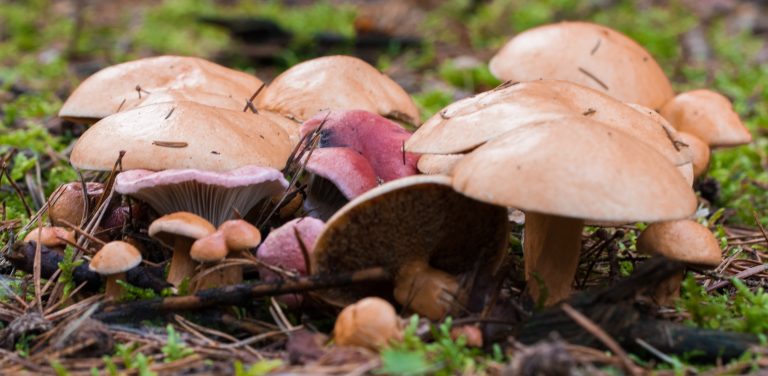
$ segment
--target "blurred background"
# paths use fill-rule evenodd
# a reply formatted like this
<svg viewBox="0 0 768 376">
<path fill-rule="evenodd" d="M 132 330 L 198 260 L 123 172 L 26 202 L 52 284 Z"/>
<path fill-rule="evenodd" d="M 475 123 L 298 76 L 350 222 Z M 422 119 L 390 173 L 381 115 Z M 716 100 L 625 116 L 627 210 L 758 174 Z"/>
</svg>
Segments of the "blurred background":
<svg viewBox="0 0 768 376">
<path fill-rule="evenodd" d="M 415 97 L 425 119 L 450 102 L 500 84 L 486 69 L 489 58 L 515 33 L 541 24 L 565 20 L 587 20 L 605 24 L 632 37 L 651 52 L 669 76 L 678 91 L 707 86 L 728 96 L 756 137 L 754 144 L 715 153 L 708 179 L 701 192 L 711 195 L 715 208 L 723 207 L 722 218 L 732 224 L 754 224 L 756 213 L 762 213 L 761 221 L 768 226 L 768 172 L 768 127 L 768 2 L 729 0 L 555 0 L 533 1 L 511 0 L 383 0 L 354 1 L 120 0 L 0 0 L 0 154 L 15 148 L 10 177 L 19 180 L 30 174 L 42 175 L 40 191 L 46 195 L 61 182 L 72 180 L 77 176 L 67 163 L 67 149 L 84 128 L 55 117 L 62 102 L 83 78 L 108 65 L 142 57 L 165 54 L 197 55 L 254 74 L 266 82 L 288 67 L 305 59 L 328 54 L 351 54 L 363 58 L 387 73 Z M 4 219 L 25 215 L 11 206 L 0 209 Z M 0 202 L 12 196 L 9 186 L 0 186 Z"/>
</svg>

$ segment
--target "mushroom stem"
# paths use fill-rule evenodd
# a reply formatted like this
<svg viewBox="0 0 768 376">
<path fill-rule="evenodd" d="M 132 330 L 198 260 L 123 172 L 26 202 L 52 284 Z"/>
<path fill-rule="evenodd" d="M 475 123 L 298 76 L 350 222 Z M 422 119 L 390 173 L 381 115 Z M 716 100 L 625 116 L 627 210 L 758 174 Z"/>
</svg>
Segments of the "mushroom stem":
<svg viewBox="0 0 768 376">
<path fill-rule="evenodd" d="M 196 263 L 190 256 L 189 251 L 194 241 L 195 240 L 187 237 L 179 236 L 175 238 L 173 253 L 167 280 L 170 283 L 178 287 L 184 279 L 194 274 Z"/>
<path fill-rule="evenodd" d="M 679 298 L 682 281 L 685 275 L 684 270 L 659 283 L 653 291 L 653 299 L 655 303 L 662 307 L 674 307 L 675 303 Z"/>
<path fill-rule="evenodd" d="M 119 299 L 123 295 L 124 289 L 121 285 L 116 282 L 120 280 L 126 281 L 126 272 L 121 272 L 123 273 L 119 273 L 107 276 L 106 284 L 105 289 L 105 297 L 115 300 Z"/>
<path fill-rule="evenodd" d="M 525 274 L 529 291 L 535 302 L 543 299 L 545 305 L 549 306 L 569 296 L 581 252 L 581 240 L 584 221 L 579 219 L 548 215 L 532 212 L 528 212 L 525 219 L 524 238 Z"/>
<path fill-rule="evenodd" d="M 460 305 L 458 294 L 459 284 L 455 277 L 447 273 L 429 266 L 426 260 L 413 260 L 406 263 L 399 269 L 395 282 L 394 296 L 398 303 L 432 320 L 439 320 L 445 317 L 456 305 Z"/>
</svg>

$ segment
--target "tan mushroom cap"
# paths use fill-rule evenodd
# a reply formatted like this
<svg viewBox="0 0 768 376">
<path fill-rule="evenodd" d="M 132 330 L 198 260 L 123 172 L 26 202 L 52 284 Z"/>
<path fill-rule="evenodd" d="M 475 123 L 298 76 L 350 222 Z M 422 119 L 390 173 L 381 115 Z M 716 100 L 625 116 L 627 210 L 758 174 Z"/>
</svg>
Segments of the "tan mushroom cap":
<svg viewBox="0 0 768 376">
<path fill-rule="evenodd" d="M 203 218 L 194 214 L 187 212 L 178 212 L 165 215 L 152 222 L 148 229 L 148 233 L 151 237 L 156 238 L 167 245 L 173 247 L 175 237 L 180 236 L 192 239 L 199 239 L 208 235 L 216 231 L 216 228 L 209 222 Z"/>
<path fill-rule="evenodd" d="M 128 100 L 120 107 L 120 110 L 114 112 L 121 112 L 148 105 L 160 103 L 184 101 L 189 101 L 198 103 L 213 107 L 221 108 L 236 111 L 242 111 L 245 106 L 247 98 L 235 98 L 231 96 L 207 92 L 199 90 L 157 90 L 141 96 L 141 98 L 135 97 Z"/>
<path fill-rule="evenodd" d="M 391 304 L 383 299 L 375 297 L 367 297 L 343 309 L 337 318 L 334 328 L 334 342 L 340 346 L 358 346 L 377 351 L 386 346 L 392 341 L 399 340 L 402 336 L 402 328 L 399 317 Z"/>
<path fill-rule="evenodd" d="M 702 140 L 697 137 L 686 132 L 678 132 L 681 141 L 687 144 L 692 156 L 693 176 L 696 177 L 703 175 L 707 170 L 709 165 L 711 153 L 710 147 Z"/>
<path fill-rule="evenodd" d="M 256 227 L 244 220 L 229 220 L 224 222 L 220 225 L 218 230 L 224 233 L 227 246 L 231 251 L 241 251 L 250 249 L 258 246 L 261 242 L 261 233 Z"/>
<path fill-rule="evenodd" d="M 369 64 L 355 57 L 338 55 L 322 57 L 306 61 L 292 67 L 277 77 L 256 99 L 258 107 L 270 110 L 304 121 L 321 111 L 331 109 L 364 110 L 413 124 L 419 124 L 419 112 L 411 97 L 393 80 Z"/>
<path fill-rule="evenodd" d="M 456 164 L 466 155 L 464 154 L 423 154 L 418 160 L 417 167 L 420 172 L 424 174 L 435 175 L 435 174 L 442 175 L 451 175 L 451 173 Z"/>
<path fill-rule="evenodd" d="M 685 220 L 659 222 L 650 224 L 637 239 L 637 250 L 648 254 L 661 255 L 670 259 L 692 264 L 713 267 L 719 265 L 722 260 L 722 251 L 717 240 L 712 232 L 706 227 L 695 221 Z"/>
<path fill-rule="evenodd" d="M 663 71 L 654 59 L 644 48 L 628 37 L 605 26 L 584 22 L 563 22 L 530 29 L 513 37 L 491 60 L 490 69 L 493 75 L 503 80 L 522 81 L 529 81 L 541 79 L 554 79 L 570 81 L 604 92 L 624 102 L 637 103 L 653 109 L 658 109 L 674 96 L 670 82 Z"/>
<path fill-rule="evenodd" d="M 111 170 L 121 149 L 127 152 L 121 161 L 125 170 L 135 169 L 159 170 L 191 168 L 212 171 L 226 171 L 249 165 L 255 165 L 279 169 L 283 168 L 292 150 L 290 138 L 284 129 L 261 115 L 221 109 L 190 102 L 176 102 L 150 105 L 113 115 L 101 120 L 86 131 L 76 143 L 70 158 L 72 164 L 77 168 L 95 170 Z"/>
<path fill-rule="evenodd" d="M 89 269 L 102 275 L 110 275 L 125 272 L 137 266 L 142 260 L 141 254 L 136 247 L 126 242 L 120 241 L 113 241 L 104 245 L 94 256 L 89 265 Z"/>
<path fill-rule="evenodd" d="M 453 186 L 458 191 L 482 201 L 539 213 L 596 221 L 655 221 L 684 218 L 696 210 L 696 197 L 694 192 L 674 166 L 647 145 L 620 131 L 585 118 L 574 118 L 567 121 L 552 121 L 519 128 L 484 145 L 463 158 L 453 170 Z"/>
<path fill-rule="evenodd" d="M 233 98 L 244 104 L 244 100 L 250 97 L 263 83 L 256 77 L 246 73 L 230 69 L 200 58 L 176 56 L 160 56 L 136 60 L 108 67 L 92 75 L 82 82 L 66 101 L 59 112 L 59 116 L 69 119 L 83 121 L 91 123 L 119 111 L 122 102 L 139 98 L 138 85 L 142 90 L 142 97 L 148 93 L 168 89 L 190 91 L 201 91 Z"/>
<path fill-rule="evenodd" d="M 507 216 L 505 208 L 479 202 L 457 193 L 450 187 L 450 178 L 439 175 L 417 175 L 391 181 L 369 191 L 351 201 L 330 218 L 315 245 L 312 255 L 312 273 L 336 273 L 359 270 L 370 267 L 383 267 L 394 273 L 407 262 L 420 259 L 429 263 L 432 267 L 451 274 L 465 272 L 473 268 L 476 260 L 484 258 L 491 263 L 502 249 L 506 249 L 507 235 Z M 351 288 L 329 291 L 330 296 L 349 302 L 371 294 L 363 288 Z"/>
<path fill-rule="evenodd" d="M 231 249 L 227 245 L 225 234 L 220 230 L 198 239 L 193 243 L 190 249 L 190 257 L 194 260 L 199 262 L 208 263 L 218 262 L 225 259 Z"/>
<path fill-rule="evenodd" d="M 505 133 L 526 125 L 558 120 L 570 123 L 564 119 L 588 118 L 620 130 L 651 146 L 675 165 L 680 165 L 690 162 L 691 156 L 677 138 L 675 130 L 657 117 L 626 104 L 598 91 L 566 81 L 549 80 L 513 84 L 508 83 L 488 92 L 451 104 L 428 120 L 416 131 L 406 143 L 406 150 L 426 154 L 446 154 L 466 152 Z"/>
<path fill-rule="evenodd" d="M 38 238 L 41 245 L 48 247 L 65 247 L 70 243 L 75 243 L 74 231 L 69 231 L 62 227 L 52 226 L 44 227 L 36 228 L 31 231 L 24 237 L 23 242 L 38 241 Z"/>
<path fill-rule="evenodd" d="M 699 138 L 712 147 L 719 147 L 736 146 L 749 143 L 752 139 L 750 132 L 742 123 L 737 113 L 733 111 L 731 102 L 721 94 L 708 90 L 695 90 L 679 94 L 661 108 L 661 115 L 671 122 L 678 131 L 689 133 Z"/>
</svg>

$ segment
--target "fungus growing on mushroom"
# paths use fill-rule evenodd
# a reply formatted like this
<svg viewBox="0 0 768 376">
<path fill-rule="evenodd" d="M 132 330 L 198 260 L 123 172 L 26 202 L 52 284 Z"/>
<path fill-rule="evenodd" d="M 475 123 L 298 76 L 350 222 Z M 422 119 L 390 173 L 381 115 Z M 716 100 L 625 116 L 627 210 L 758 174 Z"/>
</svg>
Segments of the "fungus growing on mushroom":
<svg viewBox="0 0 768 376">
<path fill-rule="evenodd" d="M 65 224 L 64 221 L 68 222 L 74 225 L 79 225 L 84 218 L 85 203 L 85 199 L 89 199 L 89 204 L 94 204 L 96 198 L 103 194 L 103 184 L 96 182 L 89 182 L 85 183 L 86 195 L 83 191 L 83 184 L 80 182 L 71 182 L 59 186 L 51 195 L 51 200 L 48 211 L 52 224 L 59 226 Z"/>
<path fill-rule="evenodd" d="M 289 272 L 294 272 L 300 275 L 307 275 L 308 271 L 306 267 L 310 260 L 305 259 L 304 250 L 311 255 L 313 251 L 316 241 L 324 226 L 324 222 L 313 217 L 304 217 L 294 219 L 271 231 L 262 244 L 258 247 L 257 258 L 265 264 L 281 268 Z M 274 281 L 284 278 L 266 267 L 260 267 L 259 272 L 262 281 Z M 302 299 L 301 295 L 282 295 L 277 299 L 291 307 L 300 306 Z"/>
<path fill-rule="evenodd" d="M 518 128 L 487 143 L 466 156 L 454 168 L 453 188 L 480 201 L 521 209 L 526 213 L 524 241 L 525 268 L 528 287 L 534 298 L 544 298 L 549 305 L 569 296 L 581 249 L 581 238 L 584 221 L 658 221 L 684 218 L 693 213 L 696 207 L 696 198 L 691 188 L 671 163 L 652 148 L 619 130 L 586 118 L 570 118 L 566 121 L 549 121 Z M 535 283 L 537 274 L 543 285 Z"/>
<path fill-rule="evenodd" d="M 157 239 L 173 249 L 173 254 L 168 275 L 167 281 L 177 287 L 184 279 L 189 277 L 194 273 L 195 265 L 189 254 L 190 249 L 194 241 L 204 237 L 216 231 L 216 228 L 206 220 L 194 214 L 186 212 L 177 212 L 160 217 L 149 226 L 148 232 L 150 236 Z"/>
<path fill-rule="evenodd" d="M 264 108 L 303 121 L 324 110 L 365 110 L 415 125 L 419 123 L 418 109 L 410 97 L 398 84 L 369 64 L 357 58 L 349 56 L 327 56 L 306 61 L 292 67 L 274 79 L 270 85 L 260 93 L 256 100 L 259 108 Z"/>
<path fill-rule="evenodd" d="M 637 251 L 652 255 L 660 255 L 673 260 L 680 261 L 692 266 L 709 269 L 718 266 L 722 261 L 722 252 L 717 240 L 710 230 L 697 222 L 685 219 L 681 220 L 651 223 L 637 239 Z M 679 296 L 681 283 L 685 273 L 680 273 L 659 284 L 654 292 L 653 297 L 656 303 L 662 306 L 672 306 Z"/>
<path fill-rule="evenodd" d="M 195 57 L 167 56 L 160 56 L 136 60 L 104 68 L 83 81 L 64 103 L 58 115 L 72 121 L 91 123 L 125 109 L 124 103 L 134 98 L 138 100 L 159 91 L 170 89 L 188 92 L 187 96 L 198 99 L 201 94 L 190 94 L 203 90 L 214 95 L 233 98 L 239 102 L 241 109 L 247 98 L 251 97 L 263 83 L 256 77 Z"/>
<path fill-rule="evenodd" d="M 119 241 L 115 241 L 105 244 L 94 256 L 89 265 L 89 269 L 107 277 L 105 292 L 106 298 L 119 299 L 123 293 L 123 288 L 117 282 L 119 279 L 125 281 L 126 272 L 139 265 L 142 260 L 141 253 L 133 246 L 127 242 Z"/>
<path fill-rule="evenodd" d="M 383 299 L 375 297 L 368 297 L 361 300 L 344 308 L 338 316 L 334 328 L 334 342 L 340 346 L 358 346 L 377 351 L 394 341 L 400 340 L 402 336 L 402 325 L 400 319 L 392 305 Z"/>
<path fill-rule="evenodd" d="M 387 269 L 395 276 L 394 294 L 399 303 L 431 319 L 440 319 L 463 303 L 463 296 L 457 296 L 459 287 L 458 274 L 470 271 L 481 261 L 481 270 L 491 273 L 507 244 L 507 213 L 505 208 L 479 202 L 457 193 L 450 187 L 450 179 L 444 176 L 432 175 L 406 177 L 386 183 L 356 198 L 346 205 L 329 220 L 315 245 L 312 255 L 312 274 L 345 272 L 377 266 Z M 360 288 L 351 287 L 343 290 L 330 290 L 323 295 L 327 299 L 345 304 L 374 292 Z"/>
</svg>

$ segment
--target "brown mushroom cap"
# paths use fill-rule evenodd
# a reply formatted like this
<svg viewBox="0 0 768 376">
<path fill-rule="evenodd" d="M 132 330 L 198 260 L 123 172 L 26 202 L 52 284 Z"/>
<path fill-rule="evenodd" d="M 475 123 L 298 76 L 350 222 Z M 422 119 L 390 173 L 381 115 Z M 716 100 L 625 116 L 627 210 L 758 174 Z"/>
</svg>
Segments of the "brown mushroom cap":
<svg viewBox="0 0 768 376">
<path fill-rule="evenodd" d="M 331 109 L 364 110 L 413 124 L 419 124 L 419 115 L 418 110 L 411 98 L 398 84 L 369 64 L 355 57 L 338 55 L 322 57 L 306 61 L 294 66 L 277 77 L 256 99 L 257 106 L 304 121 L 321 111 Z"/>
<path fill-rule="evenodd" d="M 219 230 L 198 239 L 193 243 L 190 249 L 190 256 L 193 260 L 204 263 L 209 263 L 218 262 L 224 260 L 228 254 L 230 250 L 227 246 L 227 243 L 225 235 L 223 231 Z"/>
<path fill-rule="evenodd" d="M 424 176 L 411 176 L 386 183 L 363 194 L 346 205 L 331 218 L 318 239 L 312 254 L 312 273 L 337 273 L 379 266 L 396 274 L 402 265 L 412 260 L 423 260 L 433 267 L 454 275 L 472 269 L 477 259 L 493 260 L 507 245 L 507 214 L 504 208 L 475 201 L 455 192 L 450 186 L 450 178 L 437 175 Z M 330 298 L 348 302 L 371 294 L 366 289 L 353 287 L 329 292 Z"/>
<path fill-rule="evenodd" d="M 691 157 L 683 144 L 679 142 L 675 130 L 660 118 L 619 101 L 598 91 L 566 81 L 549 80 L 503 85 L 491 91 L 479 94 L 474 97 L 462 100 L 450 105 L 428 120 L 406 141 L 406 150 L 426 154 L 446 154 L 466 152 L 507 132 L 526 125 L 559 120 L 569 124 L 571 119 L 588 118 L 620 130 L 651 146 L 675 165 L 680 165 L 690 162 Z"/>
<path fill-rule="evenodd" d="M 242 104 L 263 84 L 259 79 L 249 74 L 227 68 L 217 64 L 195 57 L 169 56 L 159 56 L 124 63 L 105 68 L 89 77 L 78 86 L 61 108 L 59 116 L 72 120 L 91 123 L 119 111 L 123 102 L 162 90 L 171 89 L 189 91 L 204 91 L 214 94 L 233 98 Z M 136 88 L 141 88 L 141 93 Z"/>
<path fill-rule="evenodd" d="M 191 102 L 175 102 L 150 105 L 112 115 L 100 121 L 87 130 L 76 143 L 70 158 L 72 165 L 78 168 L 97 170 L 111 170 L 121 150 L 126 152 L 121 164 L 125 170 L 140 169 L 157 170 L 191 168 L 213 171 L 225 171 L 248 165 L 255 165 L 282 169 L 293 148 L 288 133 L 280 126 L 260 115 L 220 109 Z"/>
<path fill-rule="evenodd" d="M 368 297 L 344 308 L 337 318 L 334 328 L 334 342 L 340 346 L 358 346 L 377 351 L 391 342 L 402 338 L 402 328 L 399 317 L 391 304 L 381 298 L 373 297 Z"/>
<path fill-rule="evenodd" d="M 40 244 L 49 247 L 66 247 L 70 243 L 75 243 L 74 231 L 70 231 L 60 227 L 53 226 L 49 227 L 44 227 L 36 228 L 31 231 L 24 237 L 23 242 L 37 241 L 39 240 Z"/>
<path fill-rule="evenodd" d="M 720 94 L 709 90 L 695 90 L 679 94 L 661 108 L 661 115 L 671 122 L 678 131 L 689 133 L 699 138 L 712 147 L 736 146 L 749 143 L 752 139 L 750 132 L 742 123 L 738 115 L 733 111 L 731 103 L 727 98 Z"/>
<path fill-rule="evenodd" d="M 587 220 L 610 221 L 656 221 L 683 218 L 695 212 L 696 200 L 694 192 L 671 163 L 644 143 L 636 142 L 635 138 L 609 126 L 584 118 L 573 118 L 566 121 L 550 121 L 519 128 L 505 134 L 475 150 L 460 161 L 453 170 L 454 175 L 453 186 L 458 191 L 482 201 L 529 211 Z"/>
<path fill-rule="evenodd" d="M 503 80 L 522 81 L 531 81 L 541 79 L 554 79 L 570 81 L 604 92 L 624 102 L 637 103 L 653 109 L 658 109 L 674 96 L 671 85 L 663 71 L 653 58 L 644 48 L 628 37 L 605 26 L 584 22 L 563 22 L 530 29 L 513 37 L 491 60 L 490 69 L 494 76 Z"/>
<path fill-rule="evenodd" d="M 179 236 L 197 240 L 216 231 L 216 228 L 209 222 L 203 218 L 194 214 L 187 212 L 177 212 L 171 214 L 165 215 L 152 222 L 148 229 L 148 233 L 151 237 L 156 238 L 167 245 L 173 247 L 175 242 L 174 239 Z"/>
<path fill-rule="evenodd" d="M 686 132 L 678 132 L 678 135 L 681 141 L 687 144 L 692 156 L 692 160 L 693 176 L 696 177 L 703 175 L 707 170 L 709 165 L 711 153 L 710 147 L 704 141 L 693 135 Z"/>
<path fill-rule="evenodd" d="M 103 193 L 103 184 L 96 182 L 89 182 L 85 183 L 87 194 L 83 193 L 83 184 L 80 182 L 70 182 L 60 186 L 50 195 L 49 218 L 54 225 L 63 225 L 65 221 L 78 226 L 83 218 L 85 207 L 85 199 L 89 199 L 89 203 L 93 204 L 96 198 Z"/>
<path fill-rule="evenodd" d="M 670 259 L 696 265 L 713 267 L 719 265 L 722 261 L 722 251 L 717 240 L 712 232 L 706 227 L 695 221 L 685 219 L 681 220 L 651 223 L 637 239 L 637 249 L 644 253 L 654 255 L 661 255 Z"/>
<path fill-rule="evenodd" d="M 223 232 L 226 240 L 227 247 L 232 251 L 242 251 L 257 247 L 261 242 L 261 235 L 259 229 L 246 221 L 237 219 L 239 220 L 229 220 L 224 222 L 220 225 L 218 230 Z"/>
<path fill-rule="evenodd" d="M 89 265 L 89 269 L 103 275 L 110 275 L 125 272 L 137 266 L 142 260 L 141 253 L 132 245 L 126 242 L 120 241 L 113 241 L 103 246 L 93 257 Z"/>
</svg>

